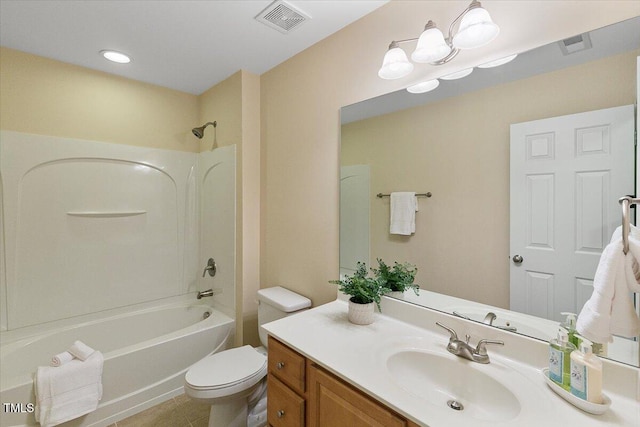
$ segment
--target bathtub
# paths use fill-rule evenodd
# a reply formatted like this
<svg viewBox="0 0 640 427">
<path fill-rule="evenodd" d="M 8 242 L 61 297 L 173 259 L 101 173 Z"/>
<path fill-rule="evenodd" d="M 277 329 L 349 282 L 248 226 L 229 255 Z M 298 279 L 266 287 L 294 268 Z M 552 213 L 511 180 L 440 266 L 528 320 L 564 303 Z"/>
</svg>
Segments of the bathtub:
<svg viewBox="0 0 640 427">
<path fill-rule="evenodd" d="M 65 350 L 76 340 L 80 340 L 103 353 L 105 359 L 103 373 L 103 397 L 97 410 L 87 415 L 64 424 L 70 426 L 105 426 L 141 411 L 181 393 L 184 374 L 191 365 L 207 355 L 230 347 L 233 343 L 235 328 L 233 319 L 207 305 L 190 300 L 172 302 L 156 306 L 140 308 L 125 313 L 120 312 L 74 325 L 64 325 L 38 333 L 33 327 L 20 331 L 2 332 L 2 340 L 0 344 L 0 393 L 2 403 L 22 404 L 8 411 L 4 404 L 0 411 L 0 426 L 37 425 L 29 403 L 35 403 L 33 376 L 37 366 L 48 366 L 52 355 Z"/>
</svg>

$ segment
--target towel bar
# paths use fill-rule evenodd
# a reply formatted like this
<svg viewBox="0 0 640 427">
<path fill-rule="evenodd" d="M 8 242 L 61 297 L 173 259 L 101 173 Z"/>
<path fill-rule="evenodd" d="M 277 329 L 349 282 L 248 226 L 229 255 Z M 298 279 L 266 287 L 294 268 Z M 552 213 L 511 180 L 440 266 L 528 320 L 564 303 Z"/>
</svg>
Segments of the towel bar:
<svg viewBox="0 0 640 427">
<path fill-rule="evenodd" d="M 416 193 L 416 196 L 419 197 L 425 197 L 429 198 L 432 197 L 432 193 L 430 192 L 426 192 L 428 193 Z M 387 194 L 379 193 L 375 196 L 378 198 L 386 197 L 390 197 L 390 194 Z"/>
<path fill-rule="evenodd" d="M 622 231 L 623 247 L 623 251 L 626 256 L 629 250 L 629 242 L 628 238 L 630 231 L 630 209 L 631 205 L 635 205 L 640 203 L 640 198 L 634 198 L 630 196 L 626 196 L 619 199 L 619 203 L 622 205 Z"/>
</svg>

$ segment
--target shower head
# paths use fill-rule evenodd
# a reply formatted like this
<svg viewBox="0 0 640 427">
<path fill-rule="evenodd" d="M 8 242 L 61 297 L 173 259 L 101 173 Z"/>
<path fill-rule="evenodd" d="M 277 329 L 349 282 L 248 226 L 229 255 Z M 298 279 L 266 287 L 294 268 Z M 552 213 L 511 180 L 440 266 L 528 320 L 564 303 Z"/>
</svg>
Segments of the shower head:
<svg viewBox="0 0 640 427">
<path fill-rule="evenodd" d="M 198 127 L 192 129 L 192 132 L 197 138 L 202 139 L 203 137 L 205 128 L 209 125 L 213 125 L 214 128 L 218 127 L 217 126 L 217 122 L 215 121 L 213 122 L 207 122 L 205 125 Z"/>
</svg>

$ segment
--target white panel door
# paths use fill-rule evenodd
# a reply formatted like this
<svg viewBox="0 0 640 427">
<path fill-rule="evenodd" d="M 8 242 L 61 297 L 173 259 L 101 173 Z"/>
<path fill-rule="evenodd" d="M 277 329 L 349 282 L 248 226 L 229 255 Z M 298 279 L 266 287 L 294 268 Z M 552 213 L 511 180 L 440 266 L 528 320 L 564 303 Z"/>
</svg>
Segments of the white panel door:
<svg viewBox="0 0 640 427">
<path fill-rule="evenodd" d="M 578 313 L 591 294 L 593 278 L 602 252 L 616 227 L 620 225 L 620 210 L 618 198 L 634 192 L 634 109 L 631 105 L 516 124 L 511 126 L 510 213 L 510 302 L 512 310 L 550 319 L 561 320 L 560 312 L 566 311 Z"/>
<path fill-rule="evenodd" d="M 355 272 L 357 261 L 369 263 L 370 229 L 370 165 L 341 166 L 340 193 L 340 274 L 351 274 Z"/>
</svg>

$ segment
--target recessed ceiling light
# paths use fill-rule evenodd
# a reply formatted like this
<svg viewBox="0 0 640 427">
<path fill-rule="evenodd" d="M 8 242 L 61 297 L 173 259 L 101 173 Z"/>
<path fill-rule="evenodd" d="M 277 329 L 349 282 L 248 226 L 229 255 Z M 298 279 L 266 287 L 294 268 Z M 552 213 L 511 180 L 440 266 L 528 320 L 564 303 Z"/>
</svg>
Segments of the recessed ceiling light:
<svg viewBox="0 0 640 427">
<path fill-rule="evenodd" d="M 131 62 L 131 61 L 130 57 L 123 53 L 111 50 L 101 50 L 100 53 L 104 58 L 110 61 L 118 63 L 125 64 Z"/>
</svg>

